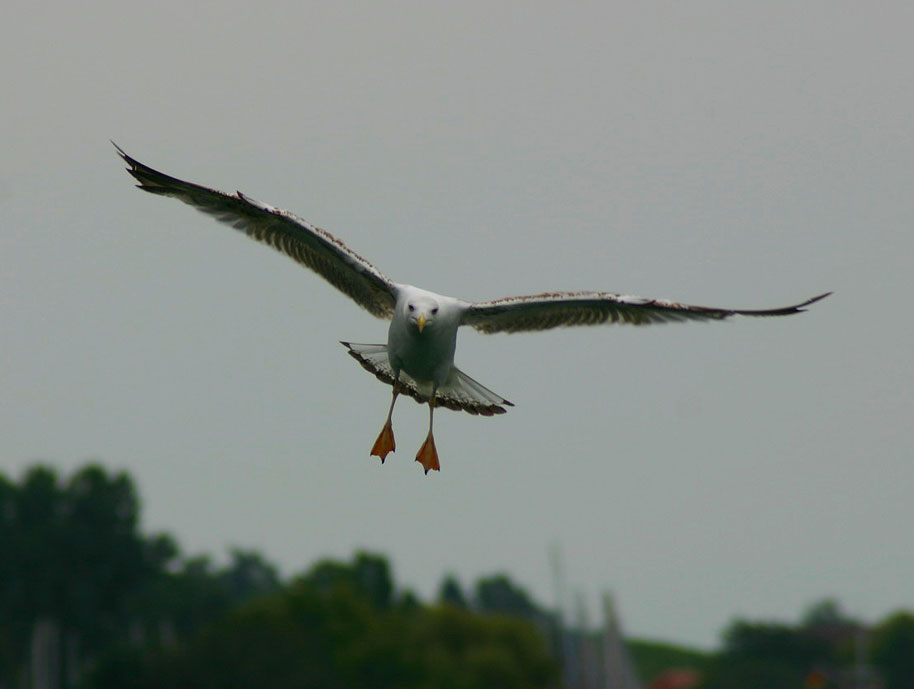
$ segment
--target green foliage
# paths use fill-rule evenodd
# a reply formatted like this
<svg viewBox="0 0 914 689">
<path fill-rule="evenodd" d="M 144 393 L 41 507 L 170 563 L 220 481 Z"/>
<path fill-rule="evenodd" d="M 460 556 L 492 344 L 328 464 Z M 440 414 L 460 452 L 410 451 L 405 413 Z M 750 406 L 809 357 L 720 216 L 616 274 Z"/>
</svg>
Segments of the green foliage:
<svg viewBox="0 0 914 689">
<path fill-rule="evenodd" d="M 265 688 L 384 688 L 436 687 L 462 689 L 558 687 L 558 671 L 541 635 L 532 625 L 516 620 L 490 618 L 448 606 L 407 611 L 378 602 L 375 586 L 354 586 L 353 573 L 361 570 L 367 560 L 363 553 L 352 564 L 324 561 L 292 585 L 271 596 L 258 598 L 232 612 L 228 617 L 208 627 L 175 654 L 161 659 L 149 672 L 155 683 L 165 686 L 233 689 L 254 686 Z"/>
<path fill-rule="evenodd" d="M 752 623 L 744 621 L 736 621 L 725 631 L 723 652 L 709 666 L 703 688 L 708 689 L 776 689 L 803 686 L 811 671 L 819 667 L 832 665 L 835 659 L 835 649 L 827 640 L 809 633 L 804 629 L 776 623 Z"/>
<path fill-rule="evenodd" d="M 358 552 L 351 562 L 321 561 L 290 585 L 283 585 L 275 568 L 255 552 L 234 549 L 227 567 L 217 568 L 207 557 L 182 558 L 171 536 L 139 534 L 139 502 L 130 477 L 91 464 L 63 482 L 52 468 L 39 466 L 28 471 L 19 484 L 0 476 L 0 685 L 19 685 L 18 669 L 26 666 L 32 625 L 44 618 L 79 640 L 81 651 L 94 659 L 79 683 L 82 689 L 176 687 L 454 687 L 556 687 L 559 673 L 541 633 L 527 621 L 480 615 L 454 606 L 426 607 L 407 590 L 397 597 L 390 567 L 384 556 Z M 476 591 L 483 611 L 532 616 L 538 609 L 524 592 L 503 575 L 480 581 Z M 463 600 L 459 587 L 450 587 L 452 602 Z"/>
<path fill-rule="evenodd" d="M 525 591 L 513 583 L 506 574 L 497 574 L 486 578 L 482 578 L 477 581 L 475 589 L 475 607 L 480 611 L 486 613 L 493 613 L 529 619 L 536 619 L 543 614 Z"/>
<path fill-rule="evenodd" d="M 350 561 L 322 560 L 289 584 L 282 581 L 275 567 L 256 552 L 234 548 L 226 566 L 217 567 L 206 557 L 182 557 L 174 538 L 166 534 L 143 535 L 139 531 L 139 499 L 130 477 L 90 464 L 63 481 L 52 467 L 34 466 L 16 483 L 0 473 L 0 687 L 25 686 L 32 632 L 39 622 L 54 625 L 61 638 L 78 641 L 78 659 L 62 653 L 62 675 L 81 674 L 79 689 L 166 689 L 239 687 L 417 689 L 557 688 L 560 684 L 558 667 L 544 635 L 553 618 L 504 573 L 483 577 L 474 584 L 471 602 L 454 576 L 443 579 L 436 605 L 426 605 L 410 591 L 396 588 L 389 562 L 380 554 L 359 552 Z M 852 659 L 854 643 L 864 626 L 845 615 L 835 599 L 825 599 L 808 607 L 799 626 L 737 621 L 726 632 L 721 653 L 707 654 L 653 641 L 628 644 L 639 674 L 646 680 L 667 669 L 689 667 L 703 672 L 705 689 L 777 689 L 802 686 L 814 668 L 834 685 Z M 914 614 L 901 611 L 871 629 L 870 659 L 890 689 L 914 689 Z"/>
<path fill-rule="evenodd" d="M 62 482 L 54 469 L 44 466 L 31 467 L 18 485 L 0 476 L 0 589 L 0 639 L 4 639 L 1 681 L 11 680 L 24 662 L 33 625 L 40 619 L 51 620 L 65 633 L 78 636 L 83 651 L 93 653 L 114 642 L 130 623 L 134 593 L 155 576 L 173 554 L 159 538 L 150 544 L 138 534 L 139 503 L 132 480 L 124 473 L 109 474 L 99 465 L 89 465 L 75 473 L 68 481 Z"/>
<path fill-rule="evenodd" d="M 886 689 L 914 689 L 914 614 L 908 611 L 900 611 L 880 622 L 873 630 L 870 642 L 870 653 L 872 662 L 882 670 L 885 679 Z"/>
<path fill-rule="evenodd" d="M 820 640 L 804 634 L 791 626 L 774 623 L 751 623 L 743 621 L 737 621 L 731 625 L 725 634 L 724 654 L 734 657 L 750 657 L 765 660 L 775 660 L 789 666 L 805 669 L 814 662 L 830 659 L 831 651 L 827 644 Z"/>
<path fill-rule="evenodd" d="M 325 560 L 314 565 L 304 577 L 303 581 L 321 591 L 328 593 L 338 589 L 347 589 L 366 597 L 377 609 L 386 609 L 391 606 L 393 597 L 393 583 L 389 565 L 383 556 L 364 552 L 356 553 L 354 562 L 350 565 L 330 560 Z"/>
<path fill-rule="evenodd" d="M 221 688 L 270 687 L 342 687 L 360 672 L 359 663 L 346 637 L 353 631 L 371 627 L 368 606 L 343 588 L 325 594 L 301 582 L 283 594 L 254 602 L 233 612 L 224 620 L 207 628 L 155 670 L 177 687 Z M 370 643 L 358 650 L 365 656 Z"/>
<path fill-rule="evenodd" d="M 845 614 L 839 602 L 834 598 L 828 597 L 815 602 L 807 607 L 801 618 L 801 626 L 806 628 L 826 626 L 847 625 L 856 625 L 857 622 Z"/>
<path fill-rule="evenodd" d="M 265 688 L 423 688 L 466 689 L 559 688 L 558 668 L 540 631 L 529 622 L 500 616 L 484 615 L 449 605 L 427 607 L 406 593 L 393 603 L 394 585 L 386 559 L 376 554 L 358 553 L 350 563 L 324 559 L 289 585 L 253 595 L 244 604 L 225 607 L 229 589 L 214 584 L 238 580 L 256 562 L 256 582 L 265 581 L 259 558 L 237 557 L 228 572 L 217 573 L 205 558 L 187 561 L 182 571 L 172 575 L 169 591 L 197 612 L 196 630 L 174 647 L 151 647 L 138 654 L 136 648 L 122 647 L 101 658 L 85 681 L 82 689 L 148 688 L 157 687 L 216 689 L 255 686 Z M 210 608 L 202 615 L 198 612 L 208 599 Z M 227 608 L 228 612 L 220 617 L 214 611 Z"/>
<path fill-rule="evenodd" d="M 111 657 L 110 670 L 132 661 L 129 652 L 117 649 L 127 635 L 152 644 L 179 639 L 227 613 L 233 604 L 276 590 L 280 583 L 275 569 L 255 553 L 233 550 L 231 566 L 222 571 L 215 570 L 205 558 L 190 559 L 178 565 L 179 548 L 170 536 L 161 534 L 145 537 L 139 533 L 139 501 L 133 482 L 125 473 L 111 473 L 95 464 L 83 467 L 64 482 L 51 467 L 37 466 L 29 469 L 18 484 L 0 474 L 0 685 L 16 685 L 21 668 L 27 665 L 32 628 L 40 620 L 51 621 L 62 635 L 77 639 L 82 656 Z"/>
<path fill-rule="evenodd" d="M 215 568 L 208 557 L 198 556 L 184 561 L 178 571 L 162 571 L 158 577 L 138 594 L 143 598 L 141 603 L 142 617 L 150 632 L 162 624 L 169 626 L 178 637 L 184 637 L 192 633 L 201 626 L 225 615 L 231 607 L 231 596 L 225 587 L 223 577 Z"/>
<path fill-rule="evenodd" d="M 466 598 L 459 582 L 454 576 L 449 575 L 444 578 L 439 589 L 438 600 L 440 603 L 447 604 L 460 608 L 467 608 L 468 606 Z"/>
<path fill-rule="evenodd" d="M 711 667 L 705 681 L 701 685 L 703 689 L 786 689 L 804 686 L 808 672 L 774 658 L 737 657 L 730 655 L 723 655 Z"/>
<path fill-rule="evenodd" d="M 429 681 L 421 686 L 438 687 L 449 689 L 470 689 L 474 687 L 502 687 L 506 689 L 517 687 L 559 687 L 558 670 L 543 637 L 533 625 L 520 620 L 503 617 L 485 617 L 467 610 L 447 605 L 429 609 L 418 621 L 415 640 L 422 651 L 422 662 Z"/>
<path fill-rule="evenodd" d="M 860 622 L 846 614 L 837 600 L 833 598 L 825 598 L 810 605 L 802 615 L 800 629 L 805 635 L 825 643 L 831 650 L 829 661 L 832 666 L 853 665 L 857 654 L 857 640 L 864 628 Z"/>
<path fill-rule="evenodd" d="M 280 588 L 281 584 L 278 572 L 275 566 L 265 560 L 259 553 L 233 548 L 231 552 L 231 564 L 221 575 L 223 587 L 233 604 L 243 603 L 253 597 L 268 594 L 276 591 Z"/>
<path fill-rule="evenodd" d="M 105 650 L 96 661 L 83 676 L 78 685 L 78 689 L 163 689 L 163 685 L 157 684 L 158 679 L 153 672 L 155 652 L 133 644 L 118 644 Z"/>
</svg>

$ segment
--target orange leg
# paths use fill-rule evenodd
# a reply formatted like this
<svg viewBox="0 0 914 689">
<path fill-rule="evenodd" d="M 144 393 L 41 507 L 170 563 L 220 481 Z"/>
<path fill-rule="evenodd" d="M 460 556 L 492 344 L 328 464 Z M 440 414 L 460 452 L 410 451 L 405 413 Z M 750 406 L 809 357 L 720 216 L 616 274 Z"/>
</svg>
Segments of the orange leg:
<svg viewBox="0 0 914 689">
<path fill-rule="evenodd" d="M 430 416 L 429 419 L 429 429 L 428 434 L 416 457 L 416 461 L 421 462 L 426 474 L 431 470 L 440 471 L 440 465 L 433 435 L 433 416 L 435 404 L 434 399 L 435 393 L 434 390 L 429 401 Z"/>
<path fill-rule="evenodd" d="M 392 400 L 386 422 L 374 444 L 370 454 L 373 456 L 378 456 L 383 464 L 387 455 L 391 452 L 395 450 L 395 441 L 392 429 L 392 413 L 397 396 L 399 393 L 395 383 Z"/>
</svg>

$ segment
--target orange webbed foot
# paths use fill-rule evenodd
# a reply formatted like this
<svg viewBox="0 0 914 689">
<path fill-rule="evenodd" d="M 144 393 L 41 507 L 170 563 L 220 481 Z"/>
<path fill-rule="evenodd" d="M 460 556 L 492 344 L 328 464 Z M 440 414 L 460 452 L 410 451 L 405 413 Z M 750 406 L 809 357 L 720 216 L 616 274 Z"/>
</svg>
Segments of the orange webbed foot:
<svg viewBox="0 0 914 689">
<path fill-rule="evenodd" d="M 431 470 L 440 471 L 440 466 L 433 436 L 430 432 L 425 441 L 419 450 L 416 457 L 416 461 L 421 463 L 424 469 L 426 474 Z"/>
<path fill-rule="evenodd" d="M 380 433 L 373 446 L 370 455 L 379 457 L 383 464 L 386 457 L 390 452 L 395 451 L 395 442 L 391 423 L 388 419 Z"/>
</svg>

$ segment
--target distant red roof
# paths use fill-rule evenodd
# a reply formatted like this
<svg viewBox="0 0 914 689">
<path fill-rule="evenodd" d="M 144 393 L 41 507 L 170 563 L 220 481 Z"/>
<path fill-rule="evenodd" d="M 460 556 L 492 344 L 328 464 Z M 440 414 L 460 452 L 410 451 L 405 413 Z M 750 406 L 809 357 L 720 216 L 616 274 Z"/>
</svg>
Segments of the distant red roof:
<svg viewBox="0 0 914 689">
<path fill-rule="evenodd" d="M 673 669 L 662 673 L 653 679 L 648 689 L 691 689 L 699 684 L 702 675 L 696 670 L 690 669 Z"/>
</svg>

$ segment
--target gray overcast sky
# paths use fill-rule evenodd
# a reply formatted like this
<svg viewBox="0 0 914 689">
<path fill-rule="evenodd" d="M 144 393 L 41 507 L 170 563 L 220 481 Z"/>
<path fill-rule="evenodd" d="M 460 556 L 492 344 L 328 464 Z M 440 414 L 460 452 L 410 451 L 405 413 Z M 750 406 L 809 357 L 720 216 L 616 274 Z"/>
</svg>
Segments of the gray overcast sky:
<svg viewBox="0 0 914 689">
<path fill-rule="evenodd" d="M 604 587 L 614 591 L 628 633 L 711 646 L 733 615 L 793 620 L 808 603 L 830 594 L 869 621 L 914 602 L 912 318 L 905 312 L 913 286 L 914 10 L 909 2 L 493 2 L 30 3 L 13 1 L 0 7 L 2 164 L 0 190 L 0 469 L 14 476 L 38 459 L 68 472 L 91 458 L 132 472 L 143 494 L 145 528 L 172 530 L 188 550 L 221 554 L 231 543 L 260 549 L 290 574 L 323 557 L 369 547 L 390 555 L 399 581 L 430 597 L 448 570 L 468 583 L 481 574 L 506 569 L 545 603 L 554 601 L 546 548 L 561 543 L 569 588 L 594 599 Z M 367 455 L 386 413 L 390 392 L 349 359 L 337 340 L 385 341 L 387 328 L 300 266 L 178 203 L 137 192 L 107 139 L 170 174 L 286 207 L 337 235 L 394 279 L 472 300 L 559 289 L 599 289 L 743 309 L 782 306 L 831 289 L 836 295 L 794 318 L 643 328 L 589 328 L 508 337 L 462 333 L 457 360 L 462 369 L 518 405 L 506 415 L 488 420 L 442 411 L 435 426 L 443 471 L 425 478 L 413 458 L 424 436 L 427 411 L 403 399 L 394 418 L 399 450 L 382 467 Z"/>
</svg>

